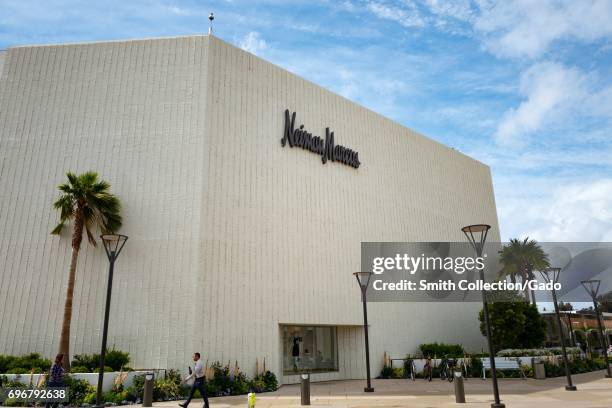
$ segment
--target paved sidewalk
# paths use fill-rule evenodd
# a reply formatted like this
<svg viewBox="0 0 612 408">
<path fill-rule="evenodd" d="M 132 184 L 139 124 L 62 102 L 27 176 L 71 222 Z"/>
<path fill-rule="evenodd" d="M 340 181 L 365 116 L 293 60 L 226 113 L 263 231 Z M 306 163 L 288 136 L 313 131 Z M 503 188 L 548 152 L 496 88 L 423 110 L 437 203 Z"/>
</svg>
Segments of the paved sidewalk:
<svg viewBox="0 0 612 408">
<path fill-rule="evenodd" d="M 446 407 L 489 408 L 492 398 L 492 386 L 490 380 L 470 379 L 465 382 L 467 404 L 456 404 L 454 397 L 454 384 L 435 380 L 430 383 L 423 380 L 412 381 L 406 380 L 374 380 L 375 394 L 367 394 L 363 392 L 364 380 L 338 381 L 311 384 L 311 407 L 339 407 L 350 408 L 388 407 L 441 408 Z M 501 398 L 508 408 L 559 408 L 612 408 L 612 379 L 605 379 L 603 371 L 572 376 L 579 391 L 569 392 L 564 390 L 565 377 L 542 380 L 501 379 L 499 383 Z M 257 394 L 257 408 L 300 407 L 299 385 L 282 386 L 277 392 Z M 246 407 L 246 396 L 210 398 L 211 408 L 234 407 Z M 157 407 L 171 406 L 177 407 L 178 402 L 162 402 L 153 404 Z M 201 407 L 201 400 L 194 400 L 190 407 Z"/>
</svg>

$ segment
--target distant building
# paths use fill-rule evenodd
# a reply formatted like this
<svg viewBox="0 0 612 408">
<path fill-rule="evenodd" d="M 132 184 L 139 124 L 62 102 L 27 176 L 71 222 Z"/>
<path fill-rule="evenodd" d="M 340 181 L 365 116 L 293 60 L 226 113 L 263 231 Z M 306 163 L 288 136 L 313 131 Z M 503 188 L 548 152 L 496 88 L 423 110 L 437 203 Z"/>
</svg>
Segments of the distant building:
<svg viewBox="0 0 612 408">
<path fill-rule="evenodd" d="M 598 325 L 596 316 L 594 312 L 560 311 L 562 326 L 566 339 L 566 343 L 575 347 L 578 343 L 588 344 L 591 349 L 599 346 L 593 342 L 598 336 Z M 549 311 L 541 313 L 547 324 L 546 343 L 552 345 L 560 345 L 561 343 L 558 332 L 558 322 L 554 312 Z M 605 332 L 608 338 L 608 344 L 612 344 L 612 313 L 605 313 L 604 311 L 602 321 Z"/>
</svg>

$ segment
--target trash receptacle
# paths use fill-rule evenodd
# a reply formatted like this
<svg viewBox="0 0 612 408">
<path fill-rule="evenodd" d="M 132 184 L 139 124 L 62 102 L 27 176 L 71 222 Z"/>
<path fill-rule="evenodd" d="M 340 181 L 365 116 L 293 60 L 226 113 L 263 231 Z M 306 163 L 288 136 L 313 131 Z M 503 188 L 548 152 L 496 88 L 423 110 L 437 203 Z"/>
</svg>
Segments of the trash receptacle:
<svg viewBox="0 0 612 408">
<path fill-rule="evenodd" d="M 142 405 L 144 407 L 152 407 L 153 390 L 154 382 L 154 373 L 150 372 L 146 372 L 145 376 Z"/>
<path fill-rule="evenodd" d="M 544 364 L 542 361 L 537 360 L 533 362 L 533 374 L 535 379 L 546 379 L 546 376 Z"/>
<path fill-rule="evenodd" d="M 464 379 L 461 371 L 455 371 L 454 374 L 454 387 L 456 403 L 465 403 Z"/>
<path fill-rule="evenodd" d="M 301 405 L 303 406 L 308 405 L 309 407 L 310 403 L 310 377 L 309 373 L 304 373 L 302 374 L 301 375 Z"/>
</svg>

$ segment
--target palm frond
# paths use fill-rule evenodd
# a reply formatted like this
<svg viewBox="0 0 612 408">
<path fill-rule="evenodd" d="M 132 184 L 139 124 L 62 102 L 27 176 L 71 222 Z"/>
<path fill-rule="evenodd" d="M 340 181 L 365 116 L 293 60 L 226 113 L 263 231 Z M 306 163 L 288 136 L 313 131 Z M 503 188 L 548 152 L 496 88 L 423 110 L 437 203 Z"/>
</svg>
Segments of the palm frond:
<svg viewBox="0 0 612 408">
<path fill-rule="evenodd" d="M 91 231 L 90 226 L 91 225 L 85 224 L 85 228 L 89 243 L 93 246 L 96 247 L 97 245 L 96 239 L 95 238 Z"/>
<path fill-rule="evenodd" d="M 70 183 L 71 187 L 75 187 L 78 186 L 79 182 L 78 180 L 79 178 L 75 174 L 71 172 L 67 172 L 66 175 L 69 181 L 69 185 Z"/>
<path fill-rule="evenodd" d="M 51 235 L 60 235 L 62 230 L 65 225 L 63 222 L 61 222 L 51 231 Z"/>
<path fill-rule="evenodd" d="M 87 186 L 89 190 L 90 189 L 96 184 L 98 178 L 98 174 L 96 172 L 92 171 L 88 171 L 78 176 L 80 177 L 79 178 L 79 182 L 82 184 L 80 185 Z"/>
</svg>

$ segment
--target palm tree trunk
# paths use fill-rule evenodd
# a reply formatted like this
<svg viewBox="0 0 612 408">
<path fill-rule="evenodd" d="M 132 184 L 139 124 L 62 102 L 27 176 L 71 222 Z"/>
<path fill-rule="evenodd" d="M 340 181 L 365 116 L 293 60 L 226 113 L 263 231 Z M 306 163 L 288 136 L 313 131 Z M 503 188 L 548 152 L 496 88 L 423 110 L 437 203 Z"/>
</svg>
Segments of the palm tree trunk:
<svg viewBox="0 0 612 408">
<path fill-rule="evenodd" d="M 529 303 L 530 301 L 530 289 L 526 286 L 525 285 L 524 292 L 525 298 L 525 302 Z M 521 280 L 523 284 L 528 281 L 528 277 L 525 273 L 521 273 Z"/>
<path fill-rule="evenodd" d="M 61 334 L 59 344 L 59 353 L 64 354 L 63 365 L 66 370 L 70 367 L 70 336 L 72 309 L 78 256 L 82 239 L 83 225 L 83 219 L 82 210 L 77 210 L 75 217 L 75 221 L 72 240 L 72 252 L 66 296 L 64 310 Z"/>
<path fill-rule="evenodd" d="M 535 280 L 535 275 L 534 277 L 533 269 L 532 265 L 529 265 L 528 268 L 528 275 L 530 280 Z M 537 306 L 535 294 L 535 291 L 530 289 L 532 305 Z"/>
</svg>

